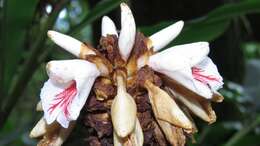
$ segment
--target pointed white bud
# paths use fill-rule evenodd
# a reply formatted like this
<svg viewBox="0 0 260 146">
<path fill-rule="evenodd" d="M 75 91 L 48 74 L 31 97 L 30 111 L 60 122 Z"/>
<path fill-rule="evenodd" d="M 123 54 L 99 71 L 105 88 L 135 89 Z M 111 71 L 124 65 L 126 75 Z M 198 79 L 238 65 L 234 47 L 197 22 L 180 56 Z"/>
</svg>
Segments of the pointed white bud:
<svg viewBox="0 0 260 146">
<path fill-rule="evenodd" d="M 50 39 L 59 46 L 61 47 L 70 53 L 78 57 L 80 57 L 80 55 L 84 50 L 84 53 L 91 54 L 95 54 L 95 52 L 90 49 L 85 45 L 83 43 L 76 39 L 64 34 L 54 31 L 51 30 L 47 33 Z"/>
<path fill-rule="evenodd" d="M 47 124 L 44 118 L 42 117 L 31 131 L 29 136 L 31 137 L 29 138 L 36 138 L 41 136 L 45 134 L 47 130 Z"/>
<path fill-rule="evenodd" d="M 42 104 L 42 102 L 40 100 L 37 104 L 36 109 L 36 111 L 43 111 Z"/>
<path fill-rule="evenodd" d="M 123 3 L 119 6 L 121 6 L 121 31 L 119 37 L 118 46 L 119 44 L 119 50 L 121 55 L 124 60 L 127 60 L 130 54 L 134 44 L 135 40 L 136 30 L 135 21 L 131 11 L 129 7 L 124 3 Z"/>
<path fill-rule="evenodd" d="M 168 44 L 174 39 L 178 36 L 182 29 L 184 25 L 184 23 L 183 21 L 179 21 L 163 29 L 149 37 L 149 38 L 152 42 L 152 45 L 155 52 L 156 52 L 163 48 Z"/>
<path fill-rule="evenodd" d="M 108 35 L 114 35 L 118 36 L 115 24 L 114 23 L 108 16 L 104 16 L 102 19 L 102 36 L 106 37 Z"/>
</svg>

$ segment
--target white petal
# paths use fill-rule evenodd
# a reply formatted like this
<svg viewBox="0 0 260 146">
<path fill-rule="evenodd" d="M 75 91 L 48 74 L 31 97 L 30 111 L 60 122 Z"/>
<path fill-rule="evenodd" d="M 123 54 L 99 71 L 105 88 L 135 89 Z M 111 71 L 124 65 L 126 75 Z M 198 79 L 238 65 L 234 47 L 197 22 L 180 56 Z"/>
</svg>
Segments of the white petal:
<svg viewBox="0 0 260 146">
<path fill-rule="evenodd" d="M 206 98 L 211 98 L 212 94 L 212 93 L 208 87 L 204 85 L 202 87 L 201 83 L 196 80 L 195 81 L 193 77 L 189 58 L 184 58 L 181 54 L 170 52 L 168 54 L 163 51 L 150 57 L 148 64 L 154 70 L 163 74 L 175 80 L 187 88 Z"/>
<path fill-rule="evenodd" d="M 70 113 L 71 113 L 71 117 L 69 117 L 73 120 L 76 120 L 80 113 L 80 111 L 84 105 L 86 101 L 92 87 L 96 78 L 99 74 L 99 73 L 93 75 L 92 76 L 85 79 L 81 81 L 80 80 L 79 82 L 80 78 L 75 80 L 77 81 L 78 79 L 77 86 L 78 90 L 80 90 L 79 95 L 75 98 L 71 104 Z"/>
<path fill-rule="evenodd" d="M 178 45 L 164 51 L 163 52 L 167 54 L 167 53 L 172 51 L 175 55 L 176 54 L 180 55 L 188 59 L 189 61 L 190 66 L 194 66 L 194 65 L 199 63 L 200 62 L 204 59 L 206 58 L 206 57 L 209 53 L 209 43 L 207 42 L 196 42 L 194 43 L 186 44 L 182 45 Z"/>
<path fill-rule="evenodd" d="M 206 57 L 205 59 L 193 67 L 200 69 L 199 75 L 201 75 L 201 77 L 199 76 L 197 76 L 205 82 L 201 83 L 203 82 L 198 82 L 201 80 L 197 80 L 198 84 L 195 85 L 198 86 L 202 86 L 199 84 L 203 84 L 209 86 L 212 91 L 216 91 L 221 88 L 222 88 L 223 83 L 223 79 L 219 73 L 217 68 L 216 66 L 209 57 Z M 196 77 L 195 78 L 196 80 Z"/>
<path fill-rule="evenodd" d="M 42 105 L 44 113 L 44 117 L 48 125 L 55 121 L 56 118 L 61 111 L 61 108 L 56 108 L 50 115 L 50 112 L 48 110 L 53 102 L 53 99 L 54 101 L 56 95 L 61 92 L 66 88 L 66 85 L 60 85 L 56 83 L 54 83 L 49 79 L 44 85 L 42 89 L 41 90 L 40 96 L 42 103 Z"/>
<path fill-rule="evenodd" d="M 91 88 L 96 78 L 100 73 L 95 64 L 89 62 L 84 60 L 79 60 L 75 59 L 75 60 L 51 61 L 48 66 L 49 66 L 49 73 L 50 79 L 44 85 L 41 92 L 41 96 L 44 113 L 45 118 L 48 124 L 52 123 L 56 119 L 63 127 L 67 128 L 70 120 L 76 120 L 79 115 L 80 111 L 85 103 L 89 94 Z M 71 87 L 74 82 L 75 84 L 75 90 L 70 93 L 66 94 L 66 95 L 70 101 L 65 108 L 58 105 L 51 113 L 49 109 L 53 106 L 53 104 L 61 102 L 60 100 L 57 100 L 57 95 Z M 67 115 L 64 114 L 68 111 Z M 59 80 L 55 80 L 58 78 Z"/>
<path fill-rule="evenodd" d="M 152 67 L 158 68 L 156 69 L 159 70 L 159 68 L 164 69 L 170 70 L 172 71 L 181 69 L 188 66 L 191 67 L 200 62 L 208 55 L 209 51 L 209 44 L 206 42 L 196 42 L 198 43 L 193 43 L 182 45 L 175 46 L 165 50 L 161 52 L 159 52 L 151 56 L 148 63 Z"/>
<path fill-rule="evenodd" d="M 61 124 L 62 127 L 67 128 L 69 127 L 69 123 L 71 119 L 69 119 L 65 116 L 63 112 L 62 112 L 58 115 L 57 120 L 57 122 Z"/>
<path fill-rule="evenodd" d="M 155 52 L 159 51 L 161 49 L 171 42 L 174 39 L 178 36 L 181 31 L 183 27 L 184 23 L 183 21 L 179 21 L 163 29 L 149 37 L 149 38 L 152 42 L 153 48 Z"/>
<path fill-rule="evenodd" d="M 83 43 L 67 35 L 65 35 L 61 33 L 54 31 L 48 31 L 48 35 L 50 39 L 51 38 L 53 42 L 54 42 L 58 45 L 63 48 L 67 51 L 71 53 L 76 56 L 79 56 L 81 51 L 81 47 Z"/>
<path fill-rule="evenodd" d="M 48 31 L 48 35 L 51 40 L 64 49 L 70 53 L 78 57 L 80 57 L 80 53 L 81 54 L 83 49 L 86 50 L 86 46 L 83 43 L 76 39 L 64 34 L 54 31 L 50 31 L 52 30 Z M 95 54 L 95 52 L 90 50 L 84 52 L 87 52 L 89 54 Z"/>
<path fill-rule="evenodd" d="M 108 16 L 104 16 L 102 19 L 102 36 L 106 37 L 108 35 L 114 35 L 118 36 L 115 24 L 114 23 Z"/>
<path fill-rule="evenodd" d="M 130 54 L 135 41 L 136 30 L 135 21 L 131 11 L 129 7 L 124 3 L 123 3 L 119 6 L 121 6 L 121 31 L 119 37 L 118 46 L 119 44 L 119 50 L 121 55 L 124 60 L 127 60 Z"/>
<path fill-rule="evenodd" d="M 176 53 L 174 52 L 174 48 L 171 48 L 162 52 L 157 53 L 151 56 L 150 57 L 148 61 L 148 65 L 154 69 L 154 70 L 162 73 L 165 72 L 170 72 L 178 70 L 185 68 L 190 68 L 190 62 L 187 57 L 185 57 L 181 54 Z"/>
<path fill-rule="evenodd" d="M 206 98 L 207 99 L 211 99 L 213 94 L 213 93 L 210 88 L 206 85 L 194 79 L 193 82 L 194 80 L 195 91 L 200 95 Z"/>
<path fill-rule="evenodd" d="M 74 76 L 73 74 L 73 70 L 69 70 L 68 68 L 70 64 L 69 65 L 67 61 L 51 61 L 47 63 L 46 68 L 47 73 L 50 79 L 54 82 L 63 83 L 67 83 L 73 80 Z"/>
</svg>

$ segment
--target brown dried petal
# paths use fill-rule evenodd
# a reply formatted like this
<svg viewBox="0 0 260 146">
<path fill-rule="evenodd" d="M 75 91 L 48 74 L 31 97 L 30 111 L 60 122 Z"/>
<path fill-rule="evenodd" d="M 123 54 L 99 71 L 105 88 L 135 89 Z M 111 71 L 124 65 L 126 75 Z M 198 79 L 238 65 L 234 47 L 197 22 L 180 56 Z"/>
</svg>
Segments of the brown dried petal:
<svg viewBox="0 0 260 146">
<path fill-rule="evenodd" d="M 101 100 L 105 100 L 109 98 L 111 99 L 112 98 L 116 95 L 116 90 L 114 85 L 113 87 L 112 81 L 110 79 L 102 77 L 101 77 L 97 79 L 96 80 L 94 84 L 93 88 L 95 92 L 96 96 L 97 99 L 103 101 Z"/>
<path fill-rule="evenodd" d="M 134 44 L 132 52 L 129 60 L 127 66 L 128 76 L 130 76 L 137 72 L 137 61 L 139 57 L 143 55 L 150 50 L 148 49 L 146 43 L 147 45 L 147 40 L 148 40 L 142 33 L 138 32 L 137 34 L 136 32 L 135 44 Z"/>
<path fill-rule="evenodd" d="M 155 127 L 154 130 L 154 135 L 155 139 L 160 146 L 167 146 L 167 143 L 165 138 L 161 130 L 157 124 L 157 123 L 154 122 Z"/>
<path fill-rule="evenodd" d="M 165 135 L 167 140 L 169 141 L 171 145 L 176 146 L 184 146 L 186 141 L 186 138 L 182 129 L 183 128 L 176 127 L 167 122 L 161 120 L 157 120 Z"/>
<path fill-rule="evenodd" d="M 90 126 L 94 128 L 97 133 L 98 137 L 100 138 L 104 136 L 108 136 L 112 134 L 113 129 L 112 126 L 111 119 L 108 113 L 100 113 L 94 114 L 95 113 L 91 114 L 88 114 L 85 118 L 85 124 Z"/>
<path fill-rule="evenodd" d="M 73 129 L 75 125 L 75 123 L 71 122 L 68 128 L 59 127 L 59 128 L 49 132 L 49 131 L 45 134 L 43 138 L 37 145 L 38 146 L 61 146 L 67 138 Z"/>
<path fill-rule="evenodd" d="M 145 85 L 149 93 L 149 96 L 153 111 L 157 119 L 163 120 L 180 127 L 187 129 L 192 129 L 192 124 L 191 122 L 181 110 L 172 98 L 164 91 L 150 82 L 148 81 L 146 81 Z"/>
<path fill-rule="evenodd" d="M 110 100 L 101 101 L 97 100 L 96 96 L 92 94 L 88 99 L 86 104 L 85 105 L 85 109 L 88 111 L 109 111 L 113 100 L 112 99 Z"/>
<path fill-rule="evenodd" d="M 107 37 L 102 37 L 100 40 L 100 44 L 102 48 L 102 49 L 106 55 L 106 56 L 111 63 L 116 67 L 123 67 L 125 65 L 125 61 L 121 58 L 121 56 L 119 52 L 118 45 L 118 39 L 116 35 L 107 35 Z"/>
</svg>

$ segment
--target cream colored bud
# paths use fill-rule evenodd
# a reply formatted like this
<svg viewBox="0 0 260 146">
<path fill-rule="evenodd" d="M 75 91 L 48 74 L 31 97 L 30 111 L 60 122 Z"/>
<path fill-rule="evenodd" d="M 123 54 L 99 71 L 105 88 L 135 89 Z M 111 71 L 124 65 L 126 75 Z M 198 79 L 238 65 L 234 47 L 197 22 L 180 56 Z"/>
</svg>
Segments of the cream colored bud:
<svg viewBox="0 0 260 146">
<path fill-rule="evenodd" d="M 142 146 L 144 141 L 144 138 L 141 126 L 139 121 L 137 118 L 136 123 L 136 125 L 134 130 L 129 136 L 122 138 L 121 138 L 114 132 L 113 134 L 114 146 L 129 146 L 127 145 L 136 146 Z"/>
<path fill-rule="evenodd" d="M 131 133 L 134 129 L 136 121 L 137 108 L 134 99 L 126 92 L 125 81 L 123 76 L 117 75 L 117 88 L 118 88 L 116 97 L 114 99 L 111 108 L 112 121 L 114 129 L 115 130 L 117 135 L 122 138 L 125 137 Z"/>
<path fill-rule="evenodd" d="M 42 136 L 46 133 L 47 129 L 47 124 L 44 118 L 42 117 L 31 131 L 29 136 L 31 137 L 29 138 L 36 138 Z"/>
</svg>

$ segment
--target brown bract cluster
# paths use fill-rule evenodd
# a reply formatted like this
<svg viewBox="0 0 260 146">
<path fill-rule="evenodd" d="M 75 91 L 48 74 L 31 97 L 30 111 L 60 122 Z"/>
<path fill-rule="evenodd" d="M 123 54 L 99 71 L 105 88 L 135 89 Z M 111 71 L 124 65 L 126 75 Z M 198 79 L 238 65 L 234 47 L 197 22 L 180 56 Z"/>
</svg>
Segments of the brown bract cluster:
<svg viewBox="0 0 260 146">
<path fill-rule="evenodd" d="M 106 37 L 102 37 L 98 49 L 101 53 L 113 66 L 113 70 L 110 74 L 110 76 L 103 77 L 99 77 L 94 84 L 93 91 L 86 104 L 84 110 L 87 111 L 82 114 L 84 124 L 88 127 L 94 130 L 89 130 L 91 137 L 87 137 L 87 142 L 91 145 L 113 145 L 113 141 L 117 141 L 113 135 L 113 134 L 120 139 L 121 144 L 126 145 L 140 145 L 136 139 L 141 138 L 135 136 L 138 132 L 135 131 L 141 130 L 143 134 L 143 145 L 166 145 L 170 144 L 176 146 L 183 146 L 186 141 L 186 136 L 190 137 L 197 131 L 190 114 L 192 112 L 186 108 L 182 102 L 182 99 L 178 99 L 172 92 L 171 87 L 178 90 L 178 88 L 185 88 L 170 79 L 165 78 L 162 74 L 155 72 L 147 66 L 145 66 L 138 70 L 137 67 L 137 60 L 140 56 L 144 56 L 147 54 L 153 54 L 147 46 L 147 38 L 141 33 L 137 33 L 134 46 L 129 61 L 126 63 L 120 56 L 117 43 L 117 37 L 110 35 Z M 131 105 L 127 108 L 122 108 L 118 107 L 111 111 L 111 106 L 116 99 L 118 82 L 116 77 L 123 76 L 122 79 L 125 85 L 126 93 L 130 94 L 130 104 L 134 99 L 137 109 L 136 115 L 139 122 L 131 123 Z M 120 118 L 125 118 L 125 126 L 130 129 L 130 133 L 127 133 L 124 138 L 120 138 L 114 131 L 113 128 L 112 119 L 115 114 L 121 114 Z M 215 114 L 212 110 L 210 104 L 205 99 L 201 98 L 201 102 L 205 101 L 203 109 L 207 109 L 210 117 L 207 122 L 215 122 Z M 189 90 L 188 92 L 184 92 L 189 98 L 184 100 L 192 100 L 194 96 Z M 119 104 L 123 104 L 128 99 L 123 99 Z M 141 129 L 137 128 L 140 122 Z M 128 126 L 132 124 L 137 127 Z M 124 119 L 114 119 L 119 121 Z M 199 102 L 195 98 L 194 101 Z M 165 86 L 167 82 L 167 87 Z"/>
<path fill-rule="evenodd" d="M 77 125 L 87 127 L 83 129 L 88 129 L 85 141 L 88 145 L 96 146 L 103 145 L 130 146 L 153 145 L 162 145 L 184 146 L 187 138 L 191 138 L 197 129 L 191 115 L 196 115 L 209 123 L 215 122 L 216 118 L 215 112 L 212 109 L 210 101 L 190 90 L 173 79 L 154 71 L 146 65 L 139 68 L 137 64 L 145 64 L 149 58 L 153 54 L 153 49 L 149 43 L 149 39 L 145 37 L 142 33 L 137 32 L 133 49 L 127 62 L 121 57 L 118 47 L 118 37 L 114 35 L 108 35 L 105 37 L 101 37 L 99 46 L 96 49 L 87 44 L 82 44 L 82 48 L 79 55 L 81 59 L 94 63 L 101 72 L 101 76 L 96 79 L 84 108 L 81 112 Z M 37 146 L 56 146 L 61 145 L 71 132 L 76 122 L 72 122 L 68 128 L 64 128 L 55 122 L 48 126 L 43 118 L 37 124 L 30 134 L 31 137 L 42 137 Z M 224 99 L 220 94 L 214 93 L 212 101 L 220 102 Z M 41 104 L 38 103 L 37 110 L 42 110 Z"/>
<path fill-rule="evenodd" d="M 81 134 L 86 145 L 97 146 L 101 145 L 106 146 L 110 145 L 121 146 L 163 145 L 184 146 L 188 138 L 193 140 L 193 135 L 197 130 L 196 126 L 191 116 L 197 116 L 210 124 L 216 121 L 216 115 L 211 106 L 211 102 L 222 102 L 223 98 L 217 90 L 221 88 L 223 84 L 223 79 L 218 72 L 217 67 L 208 56 L 209 50 L 209 43 L 205 42 L 199 42 L 175 46 L 160 52 L 159 51 L 172 41 L 180 32 L 183 26 L 183 21 L 178 22 L 165 28 L 149 37 L 145 37 L 142 33 L 136 32 L 136 28 L 132 12 L 126 4 L 122 2 L 121 7 L 121 29 L 118 35 L 114 22 L 105 15 L 102 19 L 102 35 L 99 45 L 95 48 L 86 43 L 83 43 L 69 36 L 53 31 L 48 31 L 48 35 L 52 41 L 77 57 L 79 59 L 51 61 L 47 64 L 46 68 L 49 78 L 45 83 L 41 91 L 40 96 L 41 100 L 37 106 L 37 111 L 43 111 L 43 117 L 36 125 L 30 133 L 30 137 L 35 138 L 41 138 L 37 146 L 61 146 L 70 135 L 74 135 Z M 73 132 L 74 126 L 76 130 Z"/>
</svg>

